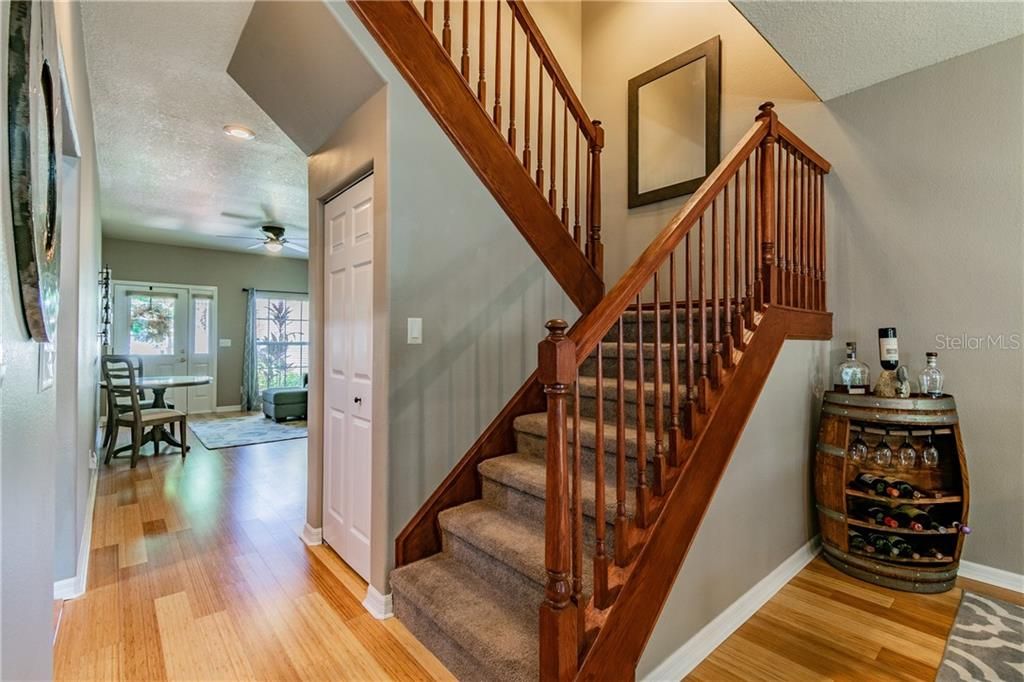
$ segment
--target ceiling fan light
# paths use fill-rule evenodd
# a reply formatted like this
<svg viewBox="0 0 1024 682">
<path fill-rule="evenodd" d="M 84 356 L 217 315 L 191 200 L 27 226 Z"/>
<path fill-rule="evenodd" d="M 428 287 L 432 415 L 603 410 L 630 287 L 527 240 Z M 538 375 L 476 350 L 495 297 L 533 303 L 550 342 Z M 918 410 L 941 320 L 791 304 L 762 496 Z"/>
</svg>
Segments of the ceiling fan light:
<svg viewBox="0 0 1024 682">
<path fill-rule="evenodd" d="M 274 241 L 270 241 L 265 243 L 265 247 L 269 252 L 276 253 L 282 251 L 283 245 L 279 242 Z"/>
</svg>

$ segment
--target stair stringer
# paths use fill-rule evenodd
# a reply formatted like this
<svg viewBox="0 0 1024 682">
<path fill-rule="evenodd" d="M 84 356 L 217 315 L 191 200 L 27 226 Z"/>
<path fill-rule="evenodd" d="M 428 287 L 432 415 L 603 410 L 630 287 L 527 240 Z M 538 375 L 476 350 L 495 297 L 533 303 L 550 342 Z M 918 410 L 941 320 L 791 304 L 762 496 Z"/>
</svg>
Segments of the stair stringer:
<svg viewBox="0 0 1024 682">
<path fill-rule="evenodd" d="M 576 680 L 634 679 L 636 667 L 746 424 L 753 410 L 785 340 L 830 340 L 832 335 L 832 314 L 825 312 L 815 312 L 768 305 L 735 368 L 726 374 L 686 460 L 684 467 L 666 497 L 656 520 L 644 531 L 641 548 L 627 574 L 614 604 L 609 608 L 598 633 L 582 662 Z"/>
</svg>

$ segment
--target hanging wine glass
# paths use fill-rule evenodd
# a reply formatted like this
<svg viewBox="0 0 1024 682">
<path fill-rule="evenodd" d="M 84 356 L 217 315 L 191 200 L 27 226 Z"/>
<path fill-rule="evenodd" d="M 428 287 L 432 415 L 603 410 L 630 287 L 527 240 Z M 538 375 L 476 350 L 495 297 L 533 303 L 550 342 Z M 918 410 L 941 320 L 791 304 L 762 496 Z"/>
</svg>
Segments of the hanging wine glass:
<svg viewBox="0 0 1024 682">
<path fill-rule="evenodd" d="M 932 440 L 932 434 L 929 434 L 927 438 L 926 444 L 921 453 L 921 462 L 923 467 L 936 467 L 939 462 L 939 451 L 933 443 Z"/>
<path fill-rule="evenodd" d="M 855 438 L 850 444 L 848 448 L 848 456 L 853 463 L 859 464 L 867 460 L 869 449 L 867 443 L 863 440 L 861 432 L 858 432 Z"/>
<path fill-rule="evenodd" d="M 906 469 L 915 468 L 917 457 L 917 452 L 910 440 L 910 432 L 908 431 L 904 440 L 897 452 L 896 457 L 899 468 Z"/>
<path fill-rule="evenodd" d="M 871 453 L 871 460 L 872 464 L 879 468 L 886 468 L 890 467 L 892 463 L 893 453 L 891 448 L 886 441 L 888 435 L 887 431 Z"/>
</svg>

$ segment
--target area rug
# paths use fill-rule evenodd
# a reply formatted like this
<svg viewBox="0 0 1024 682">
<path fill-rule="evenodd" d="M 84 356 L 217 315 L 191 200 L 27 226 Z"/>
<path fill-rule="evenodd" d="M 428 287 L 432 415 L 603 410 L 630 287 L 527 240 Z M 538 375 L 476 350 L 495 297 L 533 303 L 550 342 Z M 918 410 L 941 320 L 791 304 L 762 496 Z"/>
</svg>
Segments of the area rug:
<svg viewBox="0 0 1024 682">
<path fill-rule="evenodd" d="M 942 662 L 936 678 L 937 682 L 944 682 L 964 680 L 1024 680 L 1024 607 L 1019 606 L 965 591 L 961 601 L 955 622 L 951 630 Z"/>
<path fill-rule="evenodd" d="M 307 422 L 303 420 L 295 420 L 278 423 L 264 416 L 260 413 L 238 417 L 218 418 L 189 418 L 189 427 L 207 449 L 220 449 L 240 446 L 289 440 L 307 437 Z"/>
</svg>

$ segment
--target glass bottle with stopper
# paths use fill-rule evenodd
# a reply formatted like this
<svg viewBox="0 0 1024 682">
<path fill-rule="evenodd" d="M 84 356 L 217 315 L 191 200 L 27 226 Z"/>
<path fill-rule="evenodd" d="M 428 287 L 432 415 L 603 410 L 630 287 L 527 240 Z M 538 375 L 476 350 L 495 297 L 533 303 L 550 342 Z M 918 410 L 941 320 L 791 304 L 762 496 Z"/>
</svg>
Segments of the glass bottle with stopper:
<svg viewBox="0 0 1024 682">
<path fill-rule="evenodd" d="M 942 394 L 942 390 L 944 378 L 943 373 L 937 367 L 937 352 L 926 352 L 926 366 L 919 377 L 921 392 L 931 397 L 940 397 Z"/>
<path fill-rule="evenodd" d="M 851 341 L 846 343 L 846 360 L 837 367 L 834 390 L 851 394 L 866 394 L 869 390 L 870 379 L 868 366 L 857 359 L 857 343 Z"/>
</svg>

